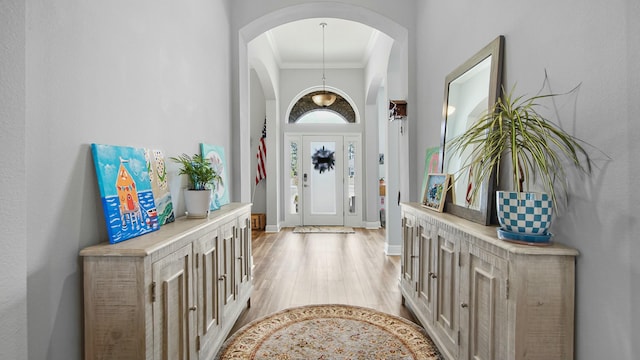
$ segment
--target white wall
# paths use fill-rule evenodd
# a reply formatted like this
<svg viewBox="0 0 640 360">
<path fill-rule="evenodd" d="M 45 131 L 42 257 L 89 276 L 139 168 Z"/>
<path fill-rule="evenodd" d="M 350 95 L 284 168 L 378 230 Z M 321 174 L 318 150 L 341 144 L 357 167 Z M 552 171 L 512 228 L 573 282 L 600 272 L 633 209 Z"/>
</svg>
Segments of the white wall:
<svg viewBox="0 0 640 360">
<path fill-rule="evenodd" d="M 552 1 L 518 2 L 498 1 L 478 3 L 474 1 L 442 2 L 418 2 L 417 63 L 419 127 L 418 154 L 418 174 L 422 174 L 425 148 L 439 144 L 439 140 L 444 77 L 452 70 L 501 33 L 505 36 L 505 84 L 508 89 L 517 81 L 518 91 L 532 95 L 541 87 L 546 68 L 553 91 L 566 91 L 582 81 L 574 102 L 558 102 L 562 126 L 570 132 L 592 144 L 611 157 L 609 162 L 596 152 L 597 168 L 592 177 L 584 181 L 574 180 L 570 207 L 553 225 L 554 240 L 577 248 L 580 252 L 577 262 L 576 313 L 576 359 L 640 359 L 640 346 L 637 340 L 640 321 L 640 312 L 637 307 L 640 302 L 640 264 L 637 259 L 640 254 L 640 243 L 634 235 L 638 229 L 638 178 L 640 166 L 637 160 L 631 161 L 630 154 L 638 154 L 639 123 L 634 115 L 638 112 L 640 80 L 639 25 L 640 9 L 636 0 L 619 0 L 611 2 Z"/>
<path fill-rule="evenodd" d="M 5 359 L 27 359 L 27 288 L 26 273 L 27 225 L 26 204 L 25 127 L 25 2 L 16 0 L 0 1 L 0 155 L 0 220 L 0 286 L 0 351 Z"/>
<path fill-rule="evenodd" d="M 251 70 L 251 81 L 250 91 L 251 113 L 250 117 L 251 119 L 251 153 L 255 155 L 251 159 L 251 178 L 255 180 L 257 169 L 257 154 L 259 141 L 261 137 L 266 114 L 266 102 L 263 90 L 255 70 Z M 252 213 L 266 213 L 266 180 L 264 180 L 256 186 L 253 180 L 252 187 L 254 191 L 252 198 Z"/>
<path fill-rule="evenodd" d="M 249 92 L 250 101 L 242 100 L 248 107 L 243 111 L 249 111 L 251 118 L 248 131 L 254 136 L 261 136 L 265 117 L 267 122 L 266 126 L 267 137 L 265 141 L 267 157 L 266 156 L 265 170 L 267 178 L 256 185 L 254 180 L 256 172 L 256 164 L 257 140 L 252 143 L 244 136 L 244 132 L 234 132 L 236 137 L 234 147 L 239 148 L 240 154 L 250 142 L 253 152 L 247 155 L 253 159 L 248 180 L 244 174 L 244 165 L 236 174 L 236 178 L 241 180 L 240 198 L 244 200 L 247 187 L 253 189 L 251 200 L 254 204 L 253 212 L 266 213 L 266 231 L 278 231 L 279 207 L 278 196 L 279 192 L 278 185 L 279 180 L 278 173 L 280 159 L 276 155 L 280 125 L 278 121 L 279 113 L 277 105 L 279 97 L 280 70 L 267 37 L 263 34 L 248 43 L 246 49 L 249 66 L 256 76 L 249 79 L 248 89 L 242 88 L 241 93 Z M 253 98 L 255 87 L 261 88 L 262 94 L 262 103 L 256 104 L 261 100 Z M 253 124 L 254 118 L 256 114 L 262 114 L 264 118 L 259 124 Z M 241 116 L 239 121 L 235 121 L 238 128 L 242 127 L 245 119 Z M 239 157 L 239 162 L 243 162 L 245 158 Z M 271 194 L 268 200 L 266 194 Z M 241 78 L 246 74 L 242 72 Z"/>
<path fill-rule="evenodd" d="M 386 91 L 387 75 L 390 57 L 398 58 L 397 54 L 390 53 L 394 44 L 394 40 L 385 34 L 380 32 L 377 42 L 371 52 L 371 56 L 365 68 L 365 95 L 366 99 L 365 118 L 366 125 L 365 150 L 367 154 L 365 165 L 365 173 L 366 179 L 364 192 L 366 201 L 365 221 L 368 227 L 374 228 L 380 226 L 382 222 L 380 215 L 379 179 L 386 176 L 385 165 L 379 165 L 379 155 L 386 152 L 387 125 L 388 119 L 388 99 Z M 389 244 L 389 236 L 385 241 Z"/>
<path fill-rule="evenodd" d="M 319 4 L 328 9 L 338 7 L 345 4 L 362 7 L 383 15 L 395 21 L 400 24 L 413 24 L 414 14 L 413 10 L 416 2 L 412 0 L 403 0 L 402 7 L 396 2 L 381 0 L 343 0 L 341 1 L 329 0 L 302 1 L 298 0 L 272 0 L 250 1 L 235 1 L 231 0 L 231 5 L 232 23 L 236 24 L 238 29 L 252 21 L 266 14 L 289 7 L 298 6 L 302 6 L 314 13 L 313 8 L 315 4 Z M 358 16 L 367 17 L 371 17 L 366 12 L 362 12 Z"/>
<path fill-rule="evenodd" d="M 278 120 L 284 125 L 288 124 L 289 111 L 301 95 L 308 92 L 309 89 L 318 90 L 322 88 L 322 69 L 285 69 L 280 71 L 280 93 L 281 97 L 280 106 L 280 113 L 282 118 Z M 358 115 L 362 116 L 364 112 L 364 81 L 362 69 L 326 69 L 326 89 L 330 91 L 334 91 L 350 99 Z M 285 126 L 285 130 L 287 130 L 292 126 Z M 362 119 L 360 119 L 358 124 L 362 124 Z"/>
<path fill-rule="evenodd" d="M 168 156 L 199 152 L 198 145 L 202 141 L 226 147 L 228 165 L 234 163 L 234 153 L 229 150 L 231 134 L 230 103 L 229 23 L 224 1 L 191 0 L 186 2 L 156 1 L 69 1 L 61 2 L 30 1 L 27 6 L 26 63 L 26 137 L 10 140 L 10 144 L 25 152 L 27 177 L 24 184 L 28 190 L 26 198 L 28 263 L 27 267 L 29 359 L 82 359 L 82 273 L 78 250 L 107 238 L 95 172 L 89 146 L 91 142 L 161 148 Z M 172 190 L 179 210 L 183 208 L 174 165 L 169 162 Z M 234 188 L 233 177 L 228 184 Z"/>
<path fill-rule="evenodd" d="M 640 1 L 627 0 L 626 5 L 625 27 L 627 62 L 624 70 L 628 77 L 625 87 L 621 87 L 618 93 L 626 91 L 627 116 L 621 121 L 624 125 L 622 130 L 627 133 L 621 137 L 631 158 L 635 155 L 640 153 L 640 125 L 635 116 L 630 115 L 640 113 L 640 61 L 640 24 L 637 20 L 640 13 Z M 635 358 L 640 357 L 640 342 L 632 340 L 634 334 L 640 334 L 640 317 L 637 305 L 640 301 L 640 282 L 638 278 L 640 270 L 637 259 L 640 259 L 640 244 L 631 234 L 640 234 L 640 221 L 638 221 L 637 206 L 640 201 L 640 193 L 631 190 L 639 188 L 640 168 L 636 159 L 635 164 L 630 162 L 628 178 L 622 180 L 624 188 L 629 191 L 629 195 L 621 207 L 627 211 L 622 226 L 627 235 L 622 245 L 629 247 L 628 259 L 632 261 L 624 270 L 629 271 L 631 279 L 628 283 L 630 288 L 628 293 L 623 290 L 624 295 L 629 297 L 632 309 L 630 332 L 626 334 L 631 342 L 631 353 Z M 590 340 L 596 335 L 592 335 L 586 341 Z M 586 352 L 590 349 L 586 347 Z"/>
</svg>

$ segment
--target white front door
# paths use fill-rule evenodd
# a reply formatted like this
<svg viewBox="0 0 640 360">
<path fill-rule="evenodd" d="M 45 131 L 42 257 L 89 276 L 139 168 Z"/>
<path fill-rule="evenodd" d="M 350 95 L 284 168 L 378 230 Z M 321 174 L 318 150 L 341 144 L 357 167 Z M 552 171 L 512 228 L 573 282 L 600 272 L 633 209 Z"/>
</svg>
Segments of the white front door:
<svg viewBox="0 0 640 360">
<path fill-rule="evenodd" d="M 344 208 L 344 171 L 343 136 L 303 136 L 302 163 L 303 168 L 302 175 L 303 199 L 303 225 L 344 225 Z"/>
</svg>

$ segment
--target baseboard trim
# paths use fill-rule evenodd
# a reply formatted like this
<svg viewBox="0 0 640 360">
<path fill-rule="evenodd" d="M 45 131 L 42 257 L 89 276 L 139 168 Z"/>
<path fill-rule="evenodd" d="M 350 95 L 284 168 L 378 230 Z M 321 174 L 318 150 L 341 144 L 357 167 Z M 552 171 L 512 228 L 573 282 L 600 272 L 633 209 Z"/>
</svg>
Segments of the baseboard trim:
<svg viewBox="0 0 640 360">
<path fill-rule="evenodd" d="M 376 221 L 372 222 L 365 222 L 364 225 L 366 229 L 371 230 L 379 229 L 381 226 L 380 221 Z"/>
<path fill-rule="evenodd" d="M 265 232 L 276 233 L 280 231 L 281 230 L 280 225 L 266 225 L 265 230 Z"/>
<path fill-rule="evenodd" d="M 402 247 L 402 245 L 390 245 L 387 243 L 385 243 L 385 254 L 388 256 L 394 256 L 401 255 Z"/>
</svg>

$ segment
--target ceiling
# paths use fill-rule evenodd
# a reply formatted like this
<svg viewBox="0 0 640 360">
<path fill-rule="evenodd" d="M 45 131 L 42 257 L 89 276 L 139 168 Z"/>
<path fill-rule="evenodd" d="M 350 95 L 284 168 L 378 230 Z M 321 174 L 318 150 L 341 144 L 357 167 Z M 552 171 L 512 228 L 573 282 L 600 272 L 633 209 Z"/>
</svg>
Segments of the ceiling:
<svg viewBox="0 0 640 360">
<path fill-rule="evenodd" d="M 380 34 L 377 30 L 363 24 L 346 20 L 331 18 L 312 18 L 288 23 L 267 31 L 265 35 L 274 53 L 276 60 L 282 69 L 311 68 L 322 68 L 322 42 L 323 32 L 321 23 L 327 23 L 325 30 L 325 68 L 364 68 L 370 56 L 372 48 Z"/>
</svg>

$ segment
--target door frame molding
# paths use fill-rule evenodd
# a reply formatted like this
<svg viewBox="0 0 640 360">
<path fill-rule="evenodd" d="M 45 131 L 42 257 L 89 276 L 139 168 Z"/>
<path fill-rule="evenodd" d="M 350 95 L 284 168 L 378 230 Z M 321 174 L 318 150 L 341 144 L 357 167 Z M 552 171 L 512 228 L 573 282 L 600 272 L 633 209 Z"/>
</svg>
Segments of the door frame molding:
<svg viewBox="0 0 640 360">
<path fill-rule="evenodd" d="M 289 174 L 291 161 L 290 144 L 293 141 L 297 142 L 301 152 L 304 136 L 341 136 L 343 140 L 343 148 L 344 150 L 349 142 L 354 142 L 356 145 L 355 172 L 361 176 L 355 176 L 355 210 L 352 214 L 348 211 L 349 205 L 349 201 L 348 196 L 343 196 L 343 222 L 344 226 L 362 227 L 364 223 L 364 212 L 363 211 L 365 204 L 363 200 L 364 172 L 363 166 L 364 148 L 362 144 L 362 134 L 351 132 L 325 132 L 321 133 L 311 132 L 284 132 L 283 136 L 284 140 L 283 147 L 283 173 L 281 185 L 281 192 L 283 195 L 283 208 L 284 216 L 283 227 L 289 227 L 303 225 L 303 204 L 298 202 L 298 213 L 291 213 L 292 202 L 290 200 L 292 193 L 292 187 L 290 187 L 290 176 Z M 343 150 L 343 180 L 348 178 L 348 152 Z M 302 184 L 301 180 L 302 172 L 302 163 L 300 158 L 297 162 L 297 173 L 299 177 L 299 182 L 297 185 L 298 194 L 302 192 Z M 347 194 L 348 187 L 343 186 L 343 194 Z"/>
</svg>

